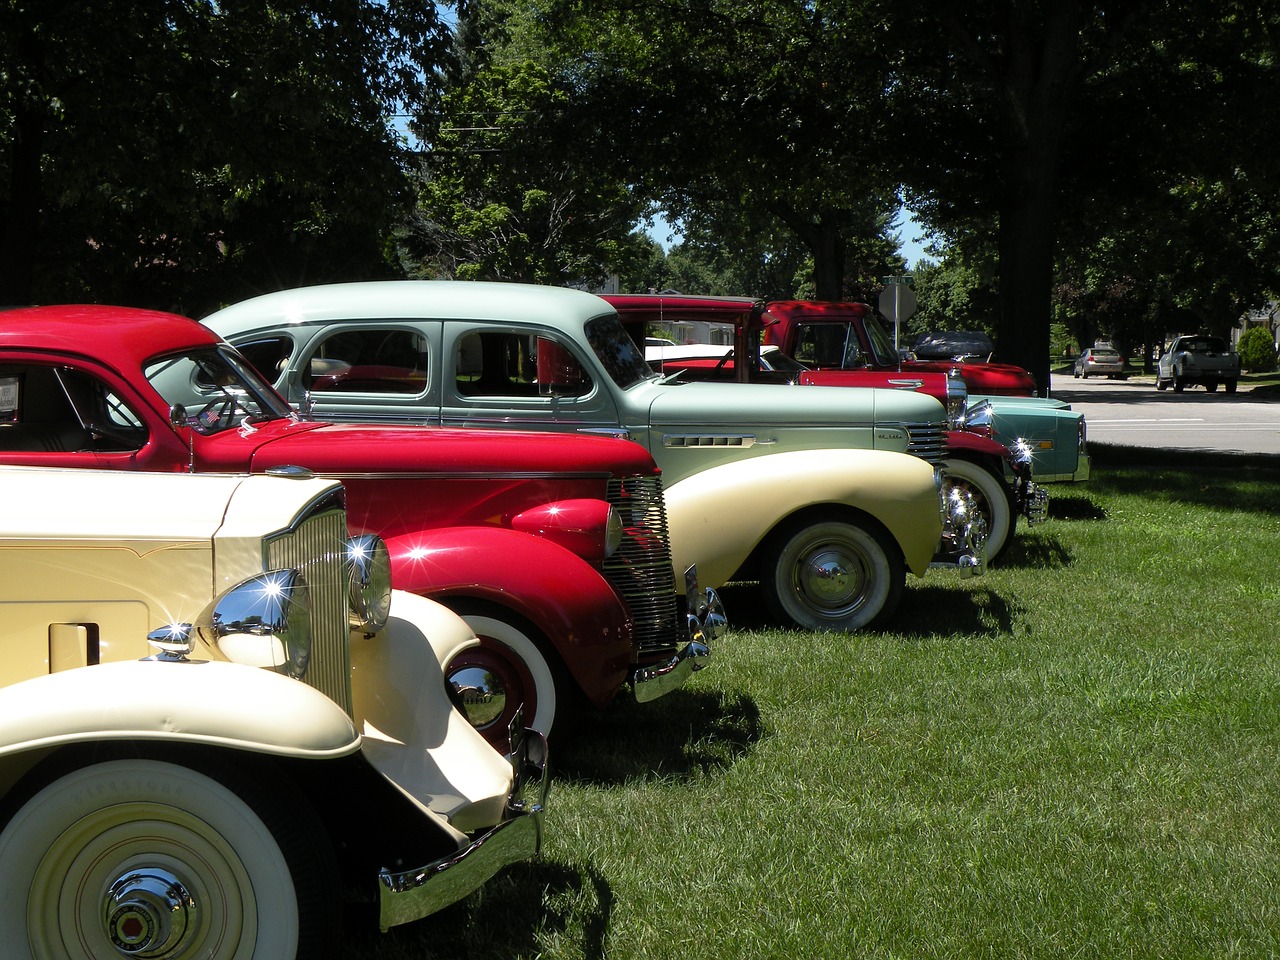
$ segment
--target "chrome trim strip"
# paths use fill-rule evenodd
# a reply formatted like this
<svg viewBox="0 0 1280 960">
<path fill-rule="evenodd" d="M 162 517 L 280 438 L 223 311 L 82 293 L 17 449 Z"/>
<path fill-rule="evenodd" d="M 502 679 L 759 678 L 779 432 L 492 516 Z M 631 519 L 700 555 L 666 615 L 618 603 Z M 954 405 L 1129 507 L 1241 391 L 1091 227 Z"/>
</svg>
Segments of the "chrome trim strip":
<svg viewBox="0 0 1280 960">
<path fill-rule="evenodd" d="M 718 448 L 733 447 L 750 448 L 758 442 L 756 436 L 751 434 L 664 434 L 662 441 L 665 448 Z M 770 443 L 773 441 L 758 441 L 764 443 Z"/>
</svg>

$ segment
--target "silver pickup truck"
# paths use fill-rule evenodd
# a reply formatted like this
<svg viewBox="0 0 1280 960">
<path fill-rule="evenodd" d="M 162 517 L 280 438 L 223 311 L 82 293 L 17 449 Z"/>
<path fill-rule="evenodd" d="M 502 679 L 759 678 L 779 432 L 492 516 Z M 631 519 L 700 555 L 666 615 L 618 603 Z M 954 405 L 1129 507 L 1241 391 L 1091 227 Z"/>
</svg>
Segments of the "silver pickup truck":
<svg viewBox="0 0 1280 960">
<path fill-rule="evenodd" d="M 1201 384 L 1210 393 L 1215 392 L 1220 382 L 1224 385 L 1227 394 L 1236 393 L 1241 367 L 1239 355 L 1224 338 L 1204 335 L 1178 336 L 1158 360 L 1156 386 L 1157 390 L 1163 390 L 1172 385 L 1175 392 L 1181 392 L 1189 385 Z"/>
</svg>

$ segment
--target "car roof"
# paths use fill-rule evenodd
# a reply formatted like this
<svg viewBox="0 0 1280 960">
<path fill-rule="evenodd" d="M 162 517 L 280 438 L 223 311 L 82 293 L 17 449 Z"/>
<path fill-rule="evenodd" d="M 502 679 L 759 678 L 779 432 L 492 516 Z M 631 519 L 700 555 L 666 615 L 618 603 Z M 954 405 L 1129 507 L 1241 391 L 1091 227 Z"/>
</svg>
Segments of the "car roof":
<svg viewBox="0 0 1280 960">
<path fill-rule="evenodd" d="M 71 304 L 19 308 L 0 312 L 0 347 L 19 348 L 55 347 L 62 351 L 96 357 L 108 362 L 132 361 L 138 363 L 163 353 L 189 348 L 194 345 L 211 345 L 220 341 L 218 337 L 193 319 L 171 313 L 136 308 L 95 304 Z"/>
<path fill-rule="evenodd" d="M 407 319 L 517 320 L 561 327 L 611 313 L 611 307 L 598 297 L 581 290 L 543 285 L 481 281 L 390 280 L 343 283 L 295 288 L 267 294 L 237 303 L 204 318 L 204 322 L 226 337 L 267 326 L 331 320 L 347 321 Z"/>
</svg>

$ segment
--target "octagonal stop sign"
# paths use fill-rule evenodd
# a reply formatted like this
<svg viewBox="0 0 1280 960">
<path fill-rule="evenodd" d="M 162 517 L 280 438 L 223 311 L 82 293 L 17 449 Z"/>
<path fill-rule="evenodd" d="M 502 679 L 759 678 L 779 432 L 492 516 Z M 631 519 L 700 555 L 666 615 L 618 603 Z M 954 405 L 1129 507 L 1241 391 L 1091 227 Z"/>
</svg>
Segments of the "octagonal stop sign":
<svg viewBox="0 0 1280 960">
<path fill-rule="evenodd" d="M 878 305 L 880 312 L 891 322 L 898 324 L 903 322 L 913 315 L 916 309 L 916 298 L 914 290 L 908 284 L 898 283 L 891 283 L 886 285 L 879 296 Z"/>
</svg>

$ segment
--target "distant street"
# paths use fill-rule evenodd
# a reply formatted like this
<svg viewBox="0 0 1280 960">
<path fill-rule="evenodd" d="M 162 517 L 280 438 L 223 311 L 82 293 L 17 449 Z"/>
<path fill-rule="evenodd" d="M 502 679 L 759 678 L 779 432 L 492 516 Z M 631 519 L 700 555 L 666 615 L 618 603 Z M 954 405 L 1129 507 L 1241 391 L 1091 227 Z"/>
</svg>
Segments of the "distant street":
<svg viewBox="0 0 1280 960">
<path fill-rule="evenodd" d="M 1050 385 L 1053 397 L 1071 403 L 1073 409 L 1085 413 L 1088 441 L 1117 445 L 1256 454 L 1280 454 L 1280 394 L 1260 394 L 1256 397 L 1244 389 L 1234 395 L 1227 395 L 1221 386 L 1213 395 L 1198 386 L 1176 395 L 1171 388 L 1158 393 L 1151 377 L 1132 377 L 1124 381 L 1103 378 L 1077 379 L 1069 375 L 1054 374 Z"/>
</svg>

